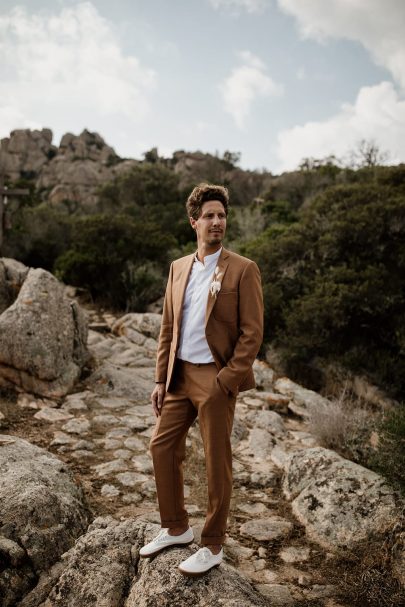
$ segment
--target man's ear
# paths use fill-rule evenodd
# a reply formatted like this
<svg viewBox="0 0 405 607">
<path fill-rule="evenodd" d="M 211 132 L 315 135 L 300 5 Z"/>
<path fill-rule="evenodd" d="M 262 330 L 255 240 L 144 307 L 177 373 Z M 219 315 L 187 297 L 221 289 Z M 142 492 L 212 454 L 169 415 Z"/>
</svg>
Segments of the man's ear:
<svg viewBox="0 0 405 607">
<path fill-rule="evenodd" d="M 189 217 L 190 222 L 191 226 L 195 231 L 196 228 L 196 221 L 193 217 Z"/>
</svg>

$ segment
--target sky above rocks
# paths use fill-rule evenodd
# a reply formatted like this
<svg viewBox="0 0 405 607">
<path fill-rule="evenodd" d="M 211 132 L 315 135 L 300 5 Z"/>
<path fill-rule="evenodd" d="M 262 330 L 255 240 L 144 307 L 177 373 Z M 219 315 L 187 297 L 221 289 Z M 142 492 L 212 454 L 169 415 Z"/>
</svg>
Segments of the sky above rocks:
<svg viewBox="0 0 405 607">
<path fill-rule="evenodd" d="M 241 153 L 241 168 L 266 169 L 276 173 L 296 168 L 304 157 L 320 158 L 333 154 L 345 160 L 361 139 L 373 140 L 383 151 L 389 152 L 388 163 L 405 162 L 405 3 L 401 0 L 119 0 L 76 0 L 0 0 L 0 136 L 5 137 L 13 128 L 52 128 L 56 145 L 65 132 L 80 133 L 84 128 L 99 132 L 121 157 L 141 158 L 144 152 L 156 146 L 165 157 L 180 149 L 222 154 L 226 150 Z"/>
</svg>

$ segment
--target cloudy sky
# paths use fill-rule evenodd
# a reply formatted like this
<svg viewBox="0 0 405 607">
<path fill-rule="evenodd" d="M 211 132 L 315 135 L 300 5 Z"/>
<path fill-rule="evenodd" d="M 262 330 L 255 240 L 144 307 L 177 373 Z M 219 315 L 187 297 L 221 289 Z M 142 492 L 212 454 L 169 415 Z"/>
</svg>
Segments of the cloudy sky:
<svg viewBox="0 0 405 607">
<path fill-rule="evenodd" d="M 178 149 L 223 153 L 226 149 L 241 153 L 241 167 L 253 169 L 265 168 L 275 173 L 296 168 L 303 157 L 345 156 L 361 139 L 374 140 L 382 150 L 389 152 L 392 164 L 405 160 L 405 1 L 399 0 L 135 0 L 0 0 L 0 137 L 7 136 L 13 128 L 52 128 L 56 145 L 64 132 L 80 133 L 84 128 L 99 132 L 120 156 L 141 158 L 144 151 L 156 146 L 165 157 Z"/>
</svg>

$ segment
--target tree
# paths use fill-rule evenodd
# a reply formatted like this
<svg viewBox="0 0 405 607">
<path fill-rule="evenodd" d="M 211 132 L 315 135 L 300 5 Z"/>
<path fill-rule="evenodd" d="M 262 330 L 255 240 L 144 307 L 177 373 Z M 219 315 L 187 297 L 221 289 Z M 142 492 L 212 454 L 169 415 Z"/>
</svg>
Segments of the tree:
<svg viewBox="0 0 405 607">
<path fill-rule="evenodd" d="M 359 168 L 366 167 L 370 168 L 384 164 L 389 158 L 389 153 L 386 151 L 382 151 L 373 139 L 367 140 L 362 138 L 353 151 L 349 152 L 349 166 L 353 168 Z"/>
<path fill-rule="evenodd" d="M 376 167 L 376 174 L 364 173 L 360 182 L 326 188 L 302 211 L 298 220 L 290 225 L 278 224 L 271 226 L 258 238 L 246 245 L 243 252 L 257 261 L 261 269 L 266 308 L 265 327 L 265 338 L 282 348 L 288 358 L 309 362 L 316 356 L 338 361 L 353 371 L 368 373 L 374 383 L 383 386 L 395 396 L 405 392 L 405 296 L 403 288 L 405 281 L 405 165 L 392 171 L 385 167 Z"/>
</svg>

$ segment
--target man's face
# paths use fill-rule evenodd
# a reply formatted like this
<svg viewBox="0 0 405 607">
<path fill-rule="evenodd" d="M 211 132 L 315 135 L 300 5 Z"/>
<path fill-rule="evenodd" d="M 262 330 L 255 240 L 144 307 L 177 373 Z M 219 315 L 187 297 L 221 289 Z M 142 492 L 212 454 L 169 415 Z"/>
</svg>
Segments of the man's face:
<svg viewBox="0 0 405 607">
<path fill-rule="evenodd" d="M 220 244 L 224 237 L 226 229 L 226 214 L 223 204 L 217 200 L 213 200 L 203 203 L 200 216 L 197 220 L 190 218 L 190 222 L 192 226 L 196 231 L 198 244 L 203 244 L 210 246 L 214 246 Z"/>
</svg>

